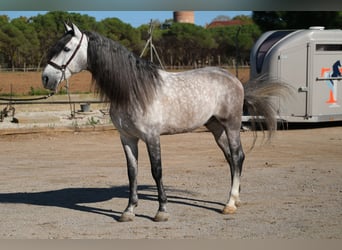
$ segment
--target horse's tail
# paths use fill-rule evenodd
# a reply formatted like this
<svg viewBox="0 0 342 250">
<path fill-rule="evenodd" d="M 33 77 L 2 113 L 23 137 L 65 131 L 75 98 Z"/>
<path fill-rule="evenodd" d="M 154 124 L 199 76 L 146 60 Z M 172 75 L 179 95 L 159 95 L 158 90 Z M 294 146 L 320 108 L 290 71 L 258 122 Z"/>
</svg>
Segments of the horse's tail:
<svg viewBox="0 0 342 250">
<path fill-rule="evenodd" d="M 287 97 L 290 93 L 290 87 L 286 84 L 278 81 L 266 80 L 264 76 L 256 79 L 251 80 L 244 85 L 245 96 L 244 97 L 244 113 L 246 113 L 252 118 L 251 120 L 252 130 L 255 131 L 257 130 L 257 123 L 263 132 L 265 131 L 265 126 L 268 133 L 268 139 L 270 139 L 274 132 L 277 128 L 277 123 L 278 103 L 274 97 Z M 255 143 L 257 137 L 255 132 L 254 137 L 253 147 Z"/>
</svg>

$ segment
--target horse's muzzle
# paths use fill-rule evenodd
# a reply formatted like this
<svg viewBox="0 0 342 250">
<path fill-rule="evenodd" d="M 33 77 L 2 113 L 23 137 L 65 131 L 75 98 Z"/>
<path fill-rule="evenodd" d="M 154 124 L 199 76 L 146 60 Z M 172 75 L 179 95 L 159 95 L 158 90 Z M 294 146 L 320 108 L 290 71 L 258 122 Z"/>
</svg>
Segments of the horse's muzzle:
<svg viewBox="0 0 342 250">
<path fill-rule="evenodd" d="M 50 78 L 46 75 L 43 75 L 42 78 L 42 82 L 45 89 L 50 89 L 48 90 L 55 91 L 56 89 L 56 85 L 52 83 L 51 79 L 48 79 Z"/>
</svg>

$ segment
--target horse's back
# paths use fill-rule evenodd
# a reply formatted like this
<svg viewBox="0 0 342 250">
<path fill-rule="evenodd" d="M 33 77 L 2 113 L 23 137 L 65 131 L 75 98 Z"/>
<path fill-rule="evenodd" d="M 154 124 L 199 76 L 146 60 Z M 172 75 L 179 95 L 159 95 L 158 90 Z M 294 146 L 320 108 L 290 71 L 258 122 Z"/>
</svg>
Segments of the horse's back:
<svg viewBox="0 0 342 250">
<path fill-rule="evenodd" d="M 202 68 L 179 72 L 168 72 L 160 70 L 159 73 L 162 79 L 162 85 L 165 85 L 166 88 L 178 88 L 184 90 L 184 91 L 189 90 L 191 91 L 195 89 L 204 89 L 208 88 L 213 90 L 211 91 L 217 91 L 222 89 L 226 91 L 239 91 L 243 90 L 241 82 L 232 74 L 228 71 L 222 68 L 216 67 L 206 67 Z"/>
<path fill-rule="evenodd" d="M 174 101 L 174 104 L 180 103 L 184 107 L 189 107 L 187 108 L 202 106 L 200 107 L 206 106 L 214 108 L 217 106 L 227 105 L 234 106 L 234 103 L 239 104 L 243 102 L 244 94 L 243 84 L 232 74 L 226 70 L 218 67 L 206 67 L 177 73 L 161 72 L 162 78 L 162 91 L 161 96 L 171 101 Z"/>
<path fill-rule="evenodd" d="M 176 73 L 161 72 L 162 87 L 156 99 L 156 109 L 160 110 L 162 129 L 162 133 L 177 133 L 190 131 L 206 123 L 212 116 L 228 120 L 230 116 L 240 116 L 242 111 L 243 99 L 243 87 L 240 81 L 233 75 L 223 69 L 215 67 L 209 67 Z"/>
</svg>

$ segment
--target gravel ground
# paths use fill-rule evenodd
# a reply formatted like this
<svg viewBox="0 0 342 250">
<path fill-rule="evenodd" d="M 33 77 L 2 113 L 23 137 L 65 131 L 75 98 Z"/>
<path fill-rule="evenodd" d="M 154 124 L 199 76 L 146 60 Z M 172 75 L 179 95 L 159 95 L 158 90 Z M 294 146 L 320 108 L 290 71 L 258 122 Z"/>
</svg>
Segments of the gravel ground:
<svg viewBox="0 0 342 250">
<path fill-rule="evenodd" d="M 169 199 L 168 209 L 170 213 L 169 222 L 157 223 L 152 221 L 158 206 L 155 186 L 151 176 L 145 145 L 140 142 L 139 169 L 139 206 L 136 210 L 136 219 L 129 223 L 119 223 L 118 219 L 127 202 L 128 197 L 126 163 L 117 131 L 110 128 L 106 121 L 101 125 L 85 125 L 79 129 L 71 128 L 64 130 L 57 126 L 64 115 L 45 113 L 45 118 L 50 116 L 56 119 L 54 127 L 50 122 L 36 122 L 36 127 L 30 127 L 32 123 L 26 122 L 27 128 L 4 128 L 4 123 L 0 123 L 0 141 L 1 145 L 0 158 L 0 238 L 9 239 L 23 239 L 27 238 L 42 239 L 58 238 L 97 239 L 140 239 L 144 238 L 195 239 L 341 239 L 342 233 L 342 164 L 342 126 L 324 128 L 278 131 L 270 144 L 261 144 L 261 134 L 254 149 L 249 151 L 253 137 L 252 132 L 242 132 L 242 139 L 246 154 L 243 174 L 241 195 L 242 205 L 234 215 L 222 215 L 220 211 L 226 201 L 230 179 L 228 168 L 223 156 L 209 132 L 200 132 L 162 137 L 162 154 L 164 169 L 164 181 Z M 84 117 L 85 124 L 89 117 L 96 117 L 94 113 Z"/>
</svg>

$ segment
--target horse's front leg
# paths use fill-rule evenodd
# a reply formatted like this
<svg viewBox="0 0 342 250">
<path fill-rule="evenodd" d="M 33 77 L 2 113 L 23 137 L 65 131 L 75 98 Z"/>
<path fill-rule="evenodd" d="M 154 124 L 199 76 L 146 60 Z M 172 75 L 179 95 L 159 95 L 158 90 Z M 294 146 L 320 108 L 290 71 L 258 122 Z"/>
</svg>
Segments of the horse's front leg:
<svg viewBox="0 0 342 250">
<path fill-rule="evenodd" d="M 127 162 L 127 167 L 129 182 L 129 190 L 130 190 L 128 206 L 124 211 L 119 220 L 119 221 L 124 222 L 131 221 L 135 218 L 134 209 L 138 204 L 137 185 L 138 163 L 138 138 L 128 137 L 121 135 L 121 140 L 124 150 Z"/>
<path fill-rule="evenodd" d="M 151 169 L 152 175 L 155 181 L 157 186 L 158 194 L 159 208 L 157 213 L 154 218 L 154 221 L 160 222 L 161 221 L 167 221 L 169 217 L 169 215 L 166 210 L 167 198 L 163 185 L 162 176 L 161 150 L 160 149 L 160 140 L 159 136 L 146 141 L 146 143 L 148 150 L 150 160 L 151 164 Z"/>
</svg>

